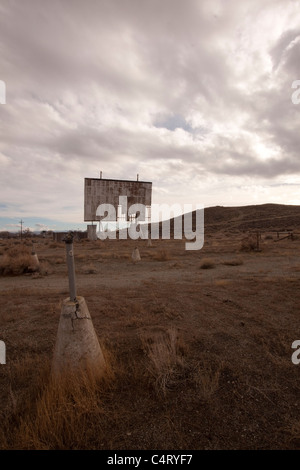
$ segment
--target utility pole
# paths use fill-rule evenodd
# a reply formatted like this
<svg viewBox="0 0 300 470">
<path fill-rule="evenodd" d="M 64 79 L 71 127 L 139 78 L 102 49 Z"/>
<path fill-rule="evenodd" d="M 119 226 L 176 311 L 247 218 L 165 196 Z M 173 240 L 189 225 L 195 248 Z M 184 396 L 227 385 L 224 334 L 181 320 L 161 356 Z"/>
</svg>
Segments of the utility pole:
<svg viewBox="0 0 300 470">
<path fill-rule="evenodd" d="M 21 226 L 21 241 L 22 239 L 22 231 L 23 221 L 22 218 L 20 222 Z"/>
</svg>

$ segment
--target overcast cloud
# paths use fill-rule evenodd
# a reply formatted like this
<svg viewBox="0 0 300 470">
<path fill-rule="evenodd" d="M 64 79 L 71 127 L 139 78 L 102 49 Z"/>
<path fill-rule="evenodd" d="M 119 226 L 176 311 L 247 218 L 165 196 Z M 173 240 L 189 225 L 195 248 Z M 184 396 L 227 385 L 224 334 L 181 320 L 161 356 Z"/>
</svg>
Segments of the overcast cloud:
<svg viewBox="0 0 300 470">
<path fill-rule="evenodd" d="M 104 178 L 136 179 L 137 172 L 142 180 L 153 181 L 153 203 L 198 203 L 206 206 L 259 204 L 269 202 L 300 205 L 300 105 L 292 104 L 292 83 L 300 78 L 300 1 L 291 0 L 52 0 L 2 0 L 0 4 L 0 79 L 6 83 L 6 104 L 0 104 L 0 214 L 3 222 L 0 229 L 10 229 L 5 224 L 18 222 L 19 218 L 35 221 L 36 226 L 43 227 L 60 222 L 79 224 L 83 222 L 83 177 L 98 177 L 101 169 Z"/>
</svg>

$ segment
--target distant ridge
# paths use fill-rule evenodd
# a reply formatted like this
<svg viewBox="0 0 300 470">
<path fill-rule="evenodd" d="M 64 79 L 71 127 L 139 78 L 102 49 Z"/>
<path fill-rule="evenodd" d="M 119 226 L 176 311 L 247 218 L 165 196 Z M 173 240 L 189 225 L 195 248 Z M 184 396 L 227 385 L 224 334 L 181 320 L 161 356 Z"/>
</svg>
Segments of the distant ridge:
<svg viewBox="0 0 300 470">
<path fill-rule="evenodd" d="M 233 207 L 219 206 L 209 207 L 204 209 L 204 226 L 205 232 L 212 232 L 228 230 L 243 231 L 259 230 L 266 231 L 280 231 L 289 230 L 300 231 L 300 206 L 296 205 L 270 204 L 242 206 Z M 170 229 L 171 237 L 174 233 L 174 217 L 170 221 Z M 195 230 L 196 224 L 196 213 L 195 211 L 192 212 L 193 230 Z M 159 224 L 161 234 L 162 221 Z"/>
<path fill-rule="evenodd" d="M 219 206 L 207 208 L 204 211 L 205 228 L 214 230 L 223 229 L 252 230 L 256 229 L 267 230 L 300 230 L 300 205 L 266 204 L 262 205 L 254 205 L 234 207 L 225 207 Z"/>
</svg>

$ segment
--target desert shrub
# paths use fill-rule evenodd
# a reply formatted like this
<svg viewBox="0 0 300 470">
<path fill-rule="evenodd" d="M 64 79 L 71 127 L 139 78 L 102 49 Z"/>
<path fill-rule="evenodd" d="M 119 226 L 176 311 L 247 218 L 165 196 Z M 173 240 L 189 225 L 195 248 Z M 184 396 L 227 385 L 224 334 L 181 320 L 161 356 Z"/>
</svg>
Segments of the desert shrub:
<svg viewBox="0 0 300 470">
<path fill-rule="evenodd" d="M 164 249 L 162 250 L 161 250 L 156 253 L 154 253 L 153 258 L 154 260 L 159 261 L 167 261 L 172 259 L 170 252 Z"/>
<path fill-rule="evenodd" d="M 200 266 L 201 269 L 210 269 L 215 268 L 215 264 L 213 260 L 209 258 L 204 258 L 201 263 Z"/>
<path fill-rule="evenodd" d="M 257 247 L 257 240 L 256 236 L 249 236 L 242 239 L 240 247 L 240 251 L 254 251 Z"/>
<path fill-rule="evenodd" d="M 85 274 L 95 274 L 97 273 L 97 269 L 96 268 L 93 264 L 88 264 L 90 265 L 87 265 L 82 268 L 82 272 Z"/>
<path fill-rule="evenodd" d="M 23 244 L 19 244 L 17 245 L 8 247 L 5 253 L 8 256 L 12 258 L 20 255 L 25 253 L 29 253 L 30 255 L 30 251 L 28 247 Z"/>
<path fill-rule="evenodd" d="M 15 246 L 8 249 L 5 253 L 0 260 L 0 274 L 4 276 L 7 275 L 19 275 L 30 272 L 35 272 L 39 270 L 39 267 L 34 260 L 31 254 L 30 248 L 23 245 Z"/>
<path fill-rule="evenodd" d="M 43 261 L 40 263 L 40 267 L 39 270 L 40 274 L 44 276 L 44 275 L 48 275 L 53 273 L 53 271 L 50 265 L 47 261 Z"/>
</svg>

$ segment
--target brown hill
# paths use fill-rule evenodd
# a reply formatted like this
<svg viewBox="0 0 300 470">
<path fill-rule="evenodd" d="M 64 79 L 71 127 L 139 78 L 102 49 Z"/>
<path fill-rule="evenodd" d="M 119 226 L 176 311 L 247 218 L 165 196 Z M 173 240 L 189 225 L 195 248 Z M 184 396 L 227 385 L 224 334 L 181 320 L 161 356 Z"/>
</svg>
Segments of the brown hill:
<svg viewBox="0 0 300 470">
<path fill-rule="evenodd" d="M 300 230 L 300 206 L 293 205 L 271 204 L 264 204 L 262 205 L 255 205 L 236 207 L 224 207 L 220 206 L 208 208 L 204 210 L 205 229 L 218 230 L 223 229 L 254 230 L 258 229 L 263 230 Z"/>
<path fill-rule="evenodd" d="M 242 231 L 260 230 L 263 231 L 288 231 L 292 230 L 300 232 L 300 206 L 296 205 L 270 204 L 265 204 L 261 205 L 256 205 L 233 207 L 225 207 L 221 206 L 209 207 L 204 209 L 204 226 L 205 232 L 214 232 L 227 230 Z M 174 233 L 174 217 L 170 221 L 170 229 L 171 237 Z M 192 214 L 193 226 L 193 230 L 195 230 L 196 224 L 196 213 L 194 210 Z M 160 233 L 161 235 L 162 222 L 160 222 Z"/>
</svg>

